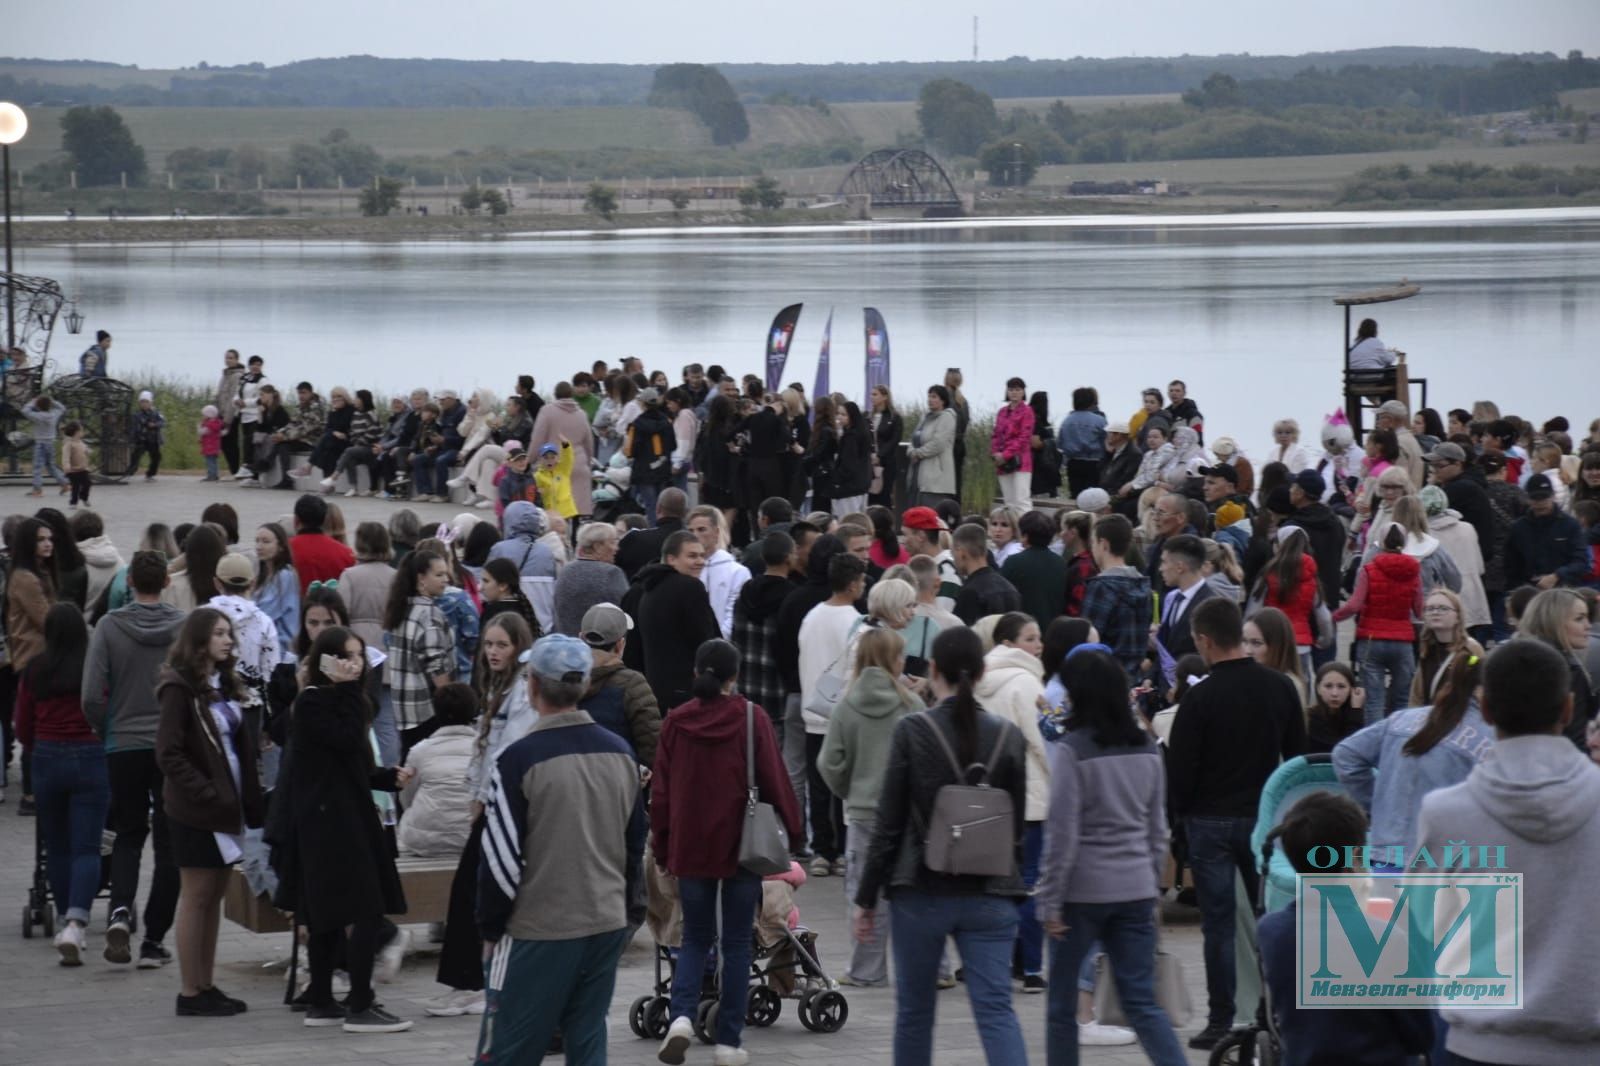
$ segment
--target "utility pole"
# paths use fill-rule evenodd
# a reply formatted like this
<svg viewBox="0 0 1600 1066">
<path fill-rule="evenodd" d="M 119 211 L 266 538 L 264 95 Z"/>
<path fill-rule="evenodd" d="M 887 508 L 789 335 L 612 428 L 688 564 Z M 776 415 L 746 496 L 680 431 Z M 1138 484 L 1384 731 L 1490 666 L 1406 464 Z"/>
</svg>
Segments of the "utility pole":
<svg viewBox="0 0 1600 1066">
<path fill-rule="evenodd" d="M 973 40 L 972 41 L 972 61 L 976 64 L 979 60 L 979 16 L 974 15 L 972 21 Z"/>
</svg>

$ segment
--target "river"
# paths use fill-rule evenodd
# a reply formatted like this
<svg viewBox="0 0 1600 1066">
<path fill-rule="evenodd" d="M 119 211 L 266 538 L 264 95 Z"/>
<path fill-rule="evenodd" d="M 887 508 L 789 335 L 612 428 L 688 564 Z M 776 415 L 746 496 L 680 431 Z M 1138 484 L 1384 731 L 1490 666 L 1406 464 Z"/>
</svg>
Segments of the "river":
<svg viewBox="0 0 1600 1066">
<path fill-rule="evenodd" d="M 1342 315 L 1332 296 L 1408 279 L 1424 286 L 1415 299 L 1371 308 L 1386 343 L 1407 350 L 1413 376 L 1429 379 L 1428 403 L 1441 411 L 1485 398 L 1536 421 L 1560 412 L 1585 425 L 1600 409 L 1600 210 L 1036 219 L 554 235 L 418 243 L 246 242 L 88 244 L 19 247 L 18 271 L 49 276 L 83 297 L 85 338 L 57 331 L 51 356 L 69 364 L 97 327 L 116 335 L 110 363 L 118 377 L 149 369 L 195 380 L 213 380 L 225 347 L 265 356 L 270 378 L 393 393 L 418 385 L 509 389 L 518 372 L 534 373 L 542 389 L 597 359 L 637 355 L 672 377 L 691 359 L 759 373 L 767 324 L 781 305 L 805 302 L 784 378 L 811 386 L 824 324 L 833 311 L 832 387 L 854 396 L 862 390 L 862 306 L 877 306 L 888 322 L 897 397 L 912 402 L 950 366 L 962 367 L 974 405 L 995 405 L 1012 374 L 1051 392 L 1053 417 L 1065 414 L 1072 387 L 1094 384 L 1114 419 L 1137 409 L 1140 388 L 1185 378 L 1213 433 L 1234 434 L 1247 451 L 1264 451 L 1274 417 L 1296 416 L 1307 429 L 1340 404 Z"/>
</svg>

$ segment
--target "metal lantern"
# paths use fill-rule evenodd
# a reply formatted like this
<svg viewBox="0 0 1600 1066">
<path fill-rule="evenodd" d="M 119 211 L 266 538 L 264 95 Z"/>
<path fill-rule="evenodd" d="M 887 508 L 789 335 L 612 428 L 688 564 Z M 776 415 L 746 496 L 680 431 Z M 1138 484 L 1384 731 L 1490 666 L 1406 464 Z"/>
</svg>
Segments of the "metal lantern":
<svg viewBox="0 0 1600 1066">
<path fill-rule="evenodd" d="M 69 334 L 75 335 L 81 333 L 85 320 L 78 308 L 77 298 L 73 297 L 69 302 L 64 316 Z"/>
</svg>

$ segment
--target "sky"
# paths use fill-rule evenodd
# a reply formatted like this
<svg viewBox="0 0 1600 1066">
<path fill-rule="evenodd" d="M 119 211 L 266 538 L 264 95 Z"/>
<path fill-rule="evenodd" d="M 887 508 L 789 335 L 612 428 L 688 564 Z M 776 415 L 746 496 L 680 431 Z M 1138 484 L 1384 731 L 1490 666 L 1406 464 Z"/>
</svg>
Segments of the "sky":
<svg viewBox="0 0 1600 1066">
<path fill-rule="evenodd" d="M 1001 5 L 955 0 L 863 4 L 856 0 L 818 0 L 799 6 L 761 0 L 705 5 L 663 3 L 659 0 L 612 0 L 604 4 L 537 4 L 499 0 L 389 0 L 381 5 L 335 0 L 278 0 L 267 8 L 170 0 L 126 4 L 102 0 L 60 0 L 11 7 L 0 51 L 15 57 L 100 60 L 157 68 L 260 61 L 272 66 L 301 59 L 358 54 L 397 57 L 644 63 L 683 62 L 857 62 L 970 59 L 973 15 L 980 13 L 980 58 L 999 59 L 1019 54 L 1037 58 L 1299 53 L 1391 45 L 1459 46 L 1499 51 L 1600 52 L 1600 0 L 1338 0 L 1211 0 L 1146 0 L 1126 6 L 1075 0 L 1017 0 Z"/>
</svg>

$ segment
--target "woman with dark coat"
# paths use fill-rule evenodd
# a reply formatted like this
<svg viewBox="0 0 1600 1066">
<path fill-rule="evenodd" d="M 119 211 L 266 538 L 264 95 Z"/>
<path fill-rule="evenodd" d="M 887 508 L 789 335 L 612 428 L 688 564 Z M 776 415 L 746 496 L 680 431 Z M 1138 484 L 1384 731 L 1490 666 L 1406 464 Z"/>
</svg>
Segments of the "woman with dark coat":
<svg viewBox="0 0 1600 1066">
<path fill-rule="evenodd" d="M 878 384 L 872 388 L 870 422 L 874 448 L 875 483 L 879 486 L 878 491 L 869 493 L 869 505 L 893 507 L 893 493 L 901 462 L 901 444 L 904 433 L 903 419 L 895 408 L 891 391 L 887 385 Z"/>
<path fill-rule="evenodd" d="M 787 496 L 787 486 L 784 477 L 784 458 L 789 442 L 789 428 L 785 418 L 784 402 L 775 394 L 767 393 L 756 411 L 745 421 L 748 437 L 744 458 L 745 508 L 750 513 L 756 513 L 767 498 Z"/>
<path fill-rule="evenodd" d="M 366 645 L 347 628 L 335 626 L 320 631 L 305 662 L 307 683 L 292 708 L 290 755 L 284 774 L 288 840 L 280 841 L 278 907 L 291 907 L 307 930 L 310 977 L 305 1024 L 311 1027 L 341 1025 L 348 1032 L 398 1032 L 412 1027 L 375 1004 L 372 986 L 373 960 L 385 929 L 384 914 L 405 914 L 406 905 L 399 877 L 371 794 L 373 790 L 392 791 L 410 777 L 409 769 L 376 768 L 370 732 L 372 709 L 366 689 Z M 331 980 L 341 937 L 347 927 L 350 992 L 343 1005 L 333 999 Z"/>
<path fill-rule="evenodd" d="M 797 511 L 802 507 L 807 490 L 807 472 L 804 466 L 804 460 L 809 450 L 810 436 L 810 427 L 806 405 L 800 392 L 791 387 L 784 390 L 781 396 L 784 406 L 784 417 L 787 428 L 786 448 L 783 458 L 783 476 L 787 499 Z"/>
<path fill-rule="evenodd" d="M 810 478 L 813 511 L 831 511 L 836 466 L 839 459 L 839 433 L 837 427 L 837 411 L 830 396 L 817 396 L 814 404 L 809 444 L 804 461 L 805 474 Z"/>
<path fill-rule="evenodd" d="M 858 406 L 848 400 L 843 406 L 839 421 L 838 459 L 835 465 L 832 495 L 832 511 L 837 516 L 866 511 L 867 497 L 872 478 L 872 462 L 875 448 L 872 433 Z"/>
</svg>

